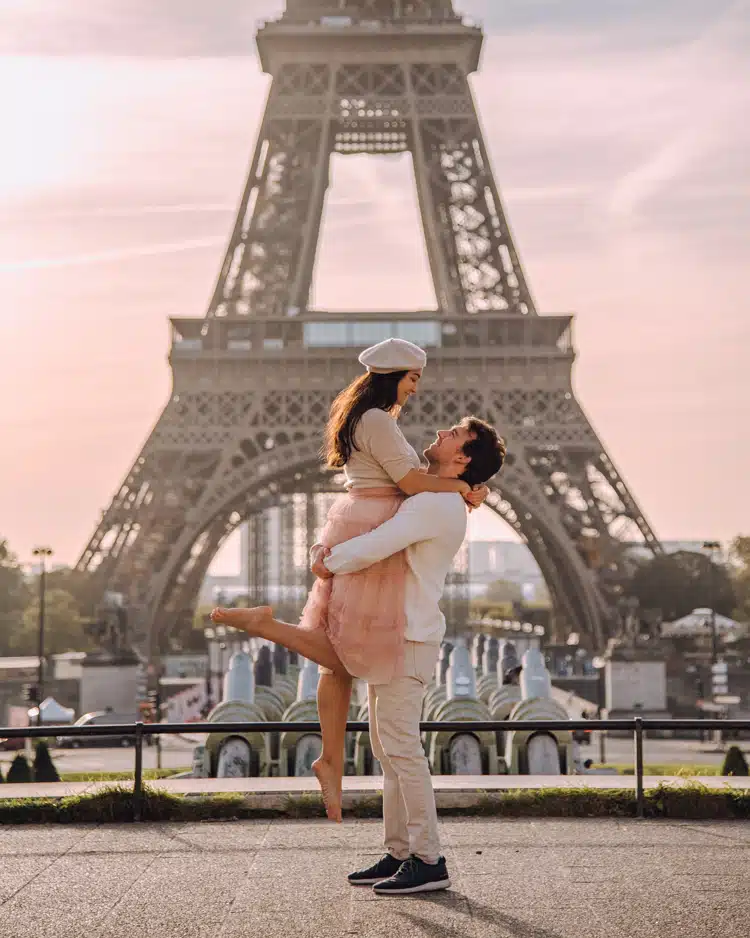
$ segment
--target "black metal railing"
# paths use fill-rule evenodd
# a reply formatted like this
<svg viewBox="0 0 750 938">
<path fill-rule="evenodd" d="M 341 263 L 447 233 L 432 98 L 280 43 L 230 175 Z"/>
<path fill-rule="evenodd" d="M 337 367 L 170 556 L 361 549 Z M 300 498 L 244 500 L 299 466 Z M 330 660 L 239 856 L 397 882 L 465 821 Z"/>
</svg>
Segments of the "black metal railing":
<svg viewBox="0 0 750 938">
<path fill-rule="evenodd" d="M 636 816 L 643 819 L 645 813 L 643 741 L 645 732 L 695 730 L 750 731 L 750 720 L 692 719 L 659 720 L 635 718 L 631 719 L 599 720 L 449 721 L 422 721 L 419 726 L 422 732 L 453 732 L 457 733 L 525 731 L 533 732 L 562 730 L 615 731 L 633 733 L 636 789 Z M 45 726 L 0 728 L 0 738 L 13 739 L 111 736 L 116 737 L 135 737 L 135 755 L 133 793 L 133 820 L 141 820 L 143 791 L 143 737 L 170 735 L 244 733 L 320 732 L 320 724 L 316 722 L 269 722 L 184 723 L 180 724 L 144 723 L 85 726 Z M 369 722 L 347 722 L 347 732 L 369 732 Z"/>
</svg>

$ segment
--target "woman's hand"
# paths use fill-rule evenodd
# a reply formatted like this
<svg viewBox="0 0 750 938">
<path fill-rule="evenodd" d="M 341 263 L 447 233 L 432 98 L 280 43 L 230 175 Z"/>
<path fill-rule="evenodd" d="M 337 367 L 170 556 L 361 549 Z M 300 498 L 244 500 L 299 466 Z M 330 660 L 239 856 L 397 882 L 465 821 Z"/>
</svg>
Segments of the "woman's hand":
<svg viewBox="0 0 750 938">
<path fill-rule="evenodd" d="M 459 484 L 458 492 L 463 498 L 470 510 L 473 510 L 473 494 L 472 487 L 467 483 L 462 480 L 458 480 Z"/>
<path fill-rule="evenodd" d="M 466 494 L 462 494 L 470 510 L 480 507 L 486 499 L 490 490 L 486 485 L 477 485 Z"/>
<path fill-rule="evenodd" d="M 311 551 L 311 572 L 319 579 L 328 579 L 334 575 L 327 568 L 324 563 L 324 559 L 331 553 L 330 549 L 326 548 L 322 545 L 315 545 Z"/>
</svg>

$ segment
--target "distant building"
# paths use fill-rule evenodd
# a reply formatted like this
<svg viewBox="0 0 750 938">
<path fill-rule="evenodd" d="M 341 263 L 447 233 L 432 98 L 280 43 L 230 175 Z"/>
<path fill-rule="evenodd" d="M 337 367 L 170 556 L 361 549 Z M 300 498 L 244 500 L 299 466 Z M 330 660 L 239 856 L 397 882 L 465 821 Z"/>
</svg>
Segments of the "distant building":
<svg viewBox="0 0 750 938">
<path fill-rule="evenodd" d="M 475 540 L 469 542 L 469 575 L 472 596 L 481 595 L 484 587 L 499 578 L 520 585 L 525 599 L 532 601 L 546 592 L 544 578 L 529 548 L 521 542 L 500 540 Z M 241 527 L 241 570 L 237 576 L 206 576 L 200 594 L 200 603 L 206 607 L 215 601 L 217 590 L 222 590 L 228 599 L 246 592 L 248 580 L 249 541 L 246 524 Z M 271 545 L 269 553 L 269 582 L 272 588 L 278 585 L 278 549 L 275 523 L 270 523 L 269 530 Z M 675 541 L 661 542 L 668 553 L 683 551 L 701 552 L 703 541 Z M 646 553 L 646 549 L 634 543 L 632 547 L 634 553 Z"/>
</svg>

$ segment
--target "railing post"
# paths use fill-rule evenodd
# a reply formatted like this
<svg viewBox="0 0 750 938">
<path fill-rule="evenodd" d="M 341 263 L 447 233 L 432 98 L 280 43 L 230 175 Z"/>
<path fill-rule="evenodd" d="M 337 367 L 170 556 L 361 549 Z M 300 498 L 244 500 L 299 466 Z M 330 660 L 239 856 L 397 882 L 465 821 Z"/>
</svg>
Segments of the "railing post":
<svg viewBox="0 0 750 938">
<path fill-rule="evenodd" d="M 143 744 L 143 723 L 138 721 L 135 725 L 135 760 L 134 775 L 133 798 L 133 820 L 137 822 L 141 820 L 142 812 L 142 804 Z"/>
<path fill-rule="evenodd" d="M 642 718 L 638 717 L 635 720 L 635 764 L 636 786 L 637 818 L 644 819 L 645 812 L 644 789 L 643 777 L 644 773 L 643 760 L 643 727 Z"/>
</svg>

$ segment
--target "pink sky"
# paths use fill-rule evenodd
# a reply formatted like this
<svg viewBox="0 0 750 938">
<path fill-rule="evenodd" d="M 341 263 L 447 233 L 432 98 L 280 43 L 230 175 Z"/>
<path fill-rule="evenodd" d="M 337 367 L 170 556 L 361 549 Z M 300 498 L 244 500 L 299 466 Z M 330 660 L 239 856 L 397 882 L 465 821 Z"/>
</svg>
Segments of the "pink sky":
<svg viewBox="0 0 750 938">
<path fill-rule="evenodd" d="M 747 2 L 676 1 L 612 3 L 606 17 L 592 0 L 491 3 L 465 0 L 461 9 L 486 20 L 489 37 L 475 86 L 494 166 L 525 267 L 541 311 L 577 313 L 575 390 L 658 534 L 666 539 L 728 538 L 750 530 L 750 425 L 748 236 L 750 232 L 750 7 Z M 76 0 L 0 0 L 0 112 L 4 117 L 0 165 L 0 427 L 0 533 L 26 561 L 35 542 L 50 543 L 60 562 L 74 562 L 157 417 L 169 393 L 167 316 L 203 315 L 232 223 L 268 85 L 253 52 L 254 21 L 278 12 L 280 2 L 253 0 L 161 0 L 157 13 L 143 0 L 97 0 L 95 5 Z M 407 163 L 402 159 L 345 158 L 335 162 L 313 300 L 327 308 L 417 308 L 432 298 Z M 475 517 L 475 535 L 508 537 L 503 523 Z"/>
</svg>

